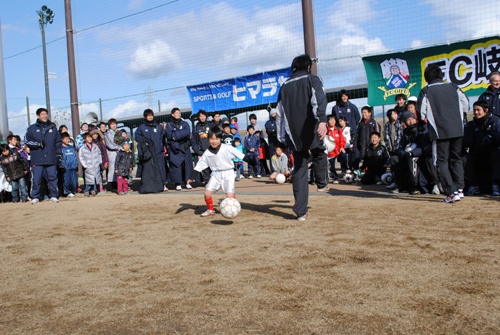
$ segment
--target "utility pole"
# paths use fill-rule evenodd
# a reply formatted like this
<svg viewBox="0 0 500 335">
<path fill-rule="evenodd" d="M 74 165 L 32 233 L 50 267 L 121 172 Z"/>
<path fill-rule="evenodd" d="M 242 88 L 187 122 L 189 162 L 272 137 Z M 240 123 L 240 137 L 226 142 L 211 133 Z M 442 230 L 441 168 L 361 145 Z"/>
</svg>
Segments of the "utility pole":
<svg viewBox="0 0 500 335">
<path fill-rule="evenodd" d="M 74 47 L 73 36 L 74 32 L 73 30 L 72 23 L 71 0 L 65 0 L 65 10 L 66 32 L 67 47 L 68 65 L 69 78 L 70 92 L 70 98 L 71 112 L 73 136 L 79 134 L 80 127 L 79 110 L 79 106 L 77 90 L 76 71 L 74 51 Z M 101 113 L 101 119 L 102 117 L 102 111 Z"/>
<path fill-rule="evenodd" d="M 5 140 L 9 134 L 8 117 L 7 108 L 6 93 L 5 78 L 3 58 L 2 34 L 1 29 L 1 21 L 0 23 L 0 140 Z"/>
<path fill-rule="evenodd" d="M 51 118 L 50 94 L 49 92 L 49 80 L 47 64 L 46 44 L 45 35 L 45 26 L 48 24 L 52 24 L 55 15 L 51 9 L 44 5 L 43 4 L 41 10 L 37 11 L 38 16 L 39 20 L 39 25 L 41 30 L 42 38 L 43 59 L 44 67 L 45 88 L 46 98 L 46 106 L 48 113 L 50 120 Z"/>
<path fill-rule="evenodd" d="M 311 69 L 311 73 L 318 75 L 317 74 L 317 63 L 316 50 L 315 37 L 314 26 L 313 11 L 312 0 L 302 0 L 303 29 L 304 33 L 304 41 L 305 51 L 313 60 Z"/>
</svg>

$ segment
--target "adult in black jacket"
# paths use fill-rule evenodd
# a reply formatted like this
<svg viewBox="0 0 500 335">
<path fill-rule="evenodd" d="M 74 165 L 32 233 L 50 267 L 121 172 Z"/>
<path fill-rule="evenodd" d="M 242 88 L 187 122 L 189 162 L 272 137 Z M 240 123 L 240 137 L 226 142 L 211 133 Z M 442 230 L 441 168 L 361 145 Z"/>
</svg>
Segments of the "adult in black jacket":
<svg viewBox="0 0 500 335">
<path fill-rule="evenodd" d="M 493 195 L 500 195 L 500 119 L 489 112 L 488 102 L 484 100 L 480 100 L 474 103 L 474 119 L 465 125 L 463 144 L 464 149 L 467 153 L 464 158 L 465 164 L 465 173 L 469 186 L 468 195 L 475 195 L 481 192 L 485 193 L 491 190 Z"/>
<path fill-rule="evenodd" d="M 478 101 L 485 100 L 488 104 L 489 109 L 489 113 L 500 117 L 500 73 L 495 71 L 490 74 L 490 84 L 486 91 L 480 95 Z"/>
<path fill-rule="evenodd" d="M 62 161 L 62 143 L 60 134 L 55 124 L 48 120 L 48 111 L 44 108 L 40 108 L 36 111 L 37 121 L 28 128 L 25 137 L 25 143 L 30 149 L 31 156 L 32 186 L 31 192 L 32 204 L 38 204 L 41 191 L 43 177 L 47 180 L 49 188 L 49 196 L 51 202 L 57 203 L 59 194 L 58 188 L 57 167 L 58 163 Z"/>
<path fill-rule="evenodd" d="M 464 171 L 462 163 L 462 157 L 463 119 L 464 115 L 469 109 L 469 101 L 465 95 L 456 84 L 443 81 L 443 73 L 439 66 L 432 64 L 425 69 L 424 74 L 425 79 L 428 84 L 421 91 L 419 96 L 417 105 L 423 119 L 426 119 L 429 127 L 429 135 L 434 147 L 433 156 L 443 192 L 447 195 L 443 202 L 450 203 L 458 201 L 463 197 L 464 179 Z"/>
<path fill-rule="evenodd" d="M 292 63 L 292 75 L 282 86 L 278 97 L 277 118 L 278 140 L 283 143 L 287 143 L 293 152 L 294 163 L 293 178 L 293 190 L 295 201 L 293 209 L 297 216 L 298 220 L 303 221 L 309 217 L 308 206 L 308 161 L 311 157 L 316 178 L 316 183 L 320 192 L 328 191 L 327 180 L 327 157 L 322 140 L 327 133 L 326 116 L 326 109 L 327 101 L 322 82 L 319 77 L 311 73 L 312 59 L 307 55 L 302 55 L 295 58 Z"/>
<path fill-rule="evenodd" d="M 358 125 L 357 130 L 357 134 L 356 139 L 358 149 L 360 153 L 360 160 L 366 155 L 366 151 L 371 144 L 371 136 L 373 132 L 380 133 L 381 131 L 381 127 L 379 123 L 374 120 L 373 116 L 373 112 L 372 107 L 368 106 L 363 106 L 361 111 L 362 115 L 362 118 Z M 359 158 L 357 161 L 356 158 L 353 164 L 357 170 L 359 166 Z"/>
<path fill-rule="evenodd" d="M 158 193 L 164 191 L 164 183 L 160 173 L 160 168 L 158 162 L 157 157 L 154 146 L 154 142 L 147 137 L 143 136 L 138 143 L 138 157 L 142 165 L 142 171 L 140 184 L 139 193 L 143 194 L 146 193 Z"/>
</svg>

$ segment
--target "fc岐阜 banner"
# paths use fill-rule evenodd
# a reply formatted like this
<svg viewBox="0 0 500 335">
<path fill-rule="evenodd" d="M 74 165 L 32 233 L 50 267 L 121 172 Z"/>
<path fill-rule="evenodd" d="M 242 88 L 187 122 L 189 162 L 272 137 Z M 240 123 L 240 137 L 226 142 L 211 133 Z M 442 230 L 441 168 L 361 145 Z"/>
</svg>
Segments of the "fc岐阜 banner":
<svg viewBox="0 0 500 335">
<path fill-rule="evenodd" d="M 418 96 L 420 91 L 426 84 L 423 74 L 426 67 L 431 64 L 437 64 L 443 71 L 445 80 L 455 83 L 469 96 L 476 96 L 482 94 L 489 84 L 489 74 L 495 71 L 499 71 L 500 65 L 500 37 L 478 39 L 469 41 L 431 47 L 399 53 L 364 57 L 363 61 L 368 81 L 368 104 L 375 106 L 380 105 L 393 104 L 395 96 L 402 93 L 408 96 Z"/>
<path fill-rule="evenodd" d="M 265 104 L 273 103 L 277 101 L 279 90 L 281 86 L 291 75 L 291 68 L 275 70 L 252 75 L 197 85 L 187 87 L 192 107 L 192 113 L 195 114 L 201 109 L 210 112 L 249 107 Z"/>
</svg>

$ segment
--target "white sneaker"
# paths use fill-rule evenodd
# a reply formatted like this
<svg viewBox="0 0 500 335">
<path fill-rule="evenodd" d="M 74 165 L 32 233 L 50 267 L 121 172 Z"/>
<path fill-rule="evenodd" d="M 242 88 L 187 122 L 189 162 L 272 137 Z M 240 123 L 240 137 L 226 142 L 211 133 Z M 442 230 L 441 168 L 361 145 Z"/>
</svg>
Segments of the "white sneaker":
<svg viewBox="0 0 500 335">
<path fill-rule="evenodd" d="M 72 193 L 69 193 L 67 196 L 68 198 L 72 198 L 76 196 Z"/>
<path fill-rule="evenodd" d="M 181 191 L 182 190 L 182 186 L 181 185 L 177 185 L 176 188 L 177 191 Z"/>
<path fill-rule="evenodd" d="M 36 198 L 32 200 L 31 203 L 31 204 L 35 204 L 39 203 L 39 199 Z"/>
<path fill-rule="evenodd" d="M 186 189 L 192 189 L 193 188 L 190 184 L 186 184 Z"/>
<path fill-rule="evenodd" d="M 248 179 L 252 179 L 253 177 L 254 176 L 250 175 L 249 174 Z"/>
<path fill-rule="evenodd" d="M 258 178 L 259 178 L 263 177 L 260 175 L 255 176 Z"/>
<path fill-rule="evenodd" d="M 436 195 L 440 194 L 439 186 L 438 185 L 434 185 L 434 186 L 432 190 L 432 194 L 438 194 Z"/>
<path fill-rule="evenodd" d="M 163 191 L 163 192 L 167 192 L 168 190 L 168 189 L 165 185 Z"/>
<path fill-rule="evenodd" d="M 462 189 L 459 189 L 457 193 L 458 195 L 461 199 L 464 198 L 465 195 L 464 194 Z"/>
<path fill-rule="evenodd" d="M 244 179 L 245 178 L 242 174 L 240 177 L 240 179 Z"/>
<path fill-rule="evenodd" d="M 51 200 L 50 201 L 54 203 L 58 203 L 59 201 L 57 198 L 53 197 L 49 199 Z"/>
<path fill-rule="evenodd" d="M 310 214 L 309 212 L 305 212 L 307 213 L 305 214 L 304 215 L 297 218 L 298 221 L 306 221 L 308 218 L 309 220 Z"/>
</svg>

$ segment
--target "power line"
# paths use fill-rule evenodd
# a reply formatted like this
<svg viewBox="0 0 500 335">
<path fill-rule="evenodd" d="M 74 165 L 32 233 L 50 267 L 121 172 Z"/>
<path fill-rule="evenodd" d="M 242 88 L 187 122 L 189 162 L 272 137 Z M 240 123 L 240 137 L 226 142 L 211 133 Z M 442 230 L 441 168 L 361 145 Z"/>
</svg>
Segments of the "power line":
<svg viewBox="0 0 500 335">
<path fill-rule="evenodd" d="M 179 1 L 180 0 L 173 0 L 166 3 L 161 4 L 144 10 L 134 13 L 121 17 L 111 20 L 105 22 L 79 30 L 74 30 L 75 33 L 83 32 L 89 30 L 109 24 L 115 22 L 129 18 L 135 16 L 169 5 Z M 42 45 L 38 45 L 40 46 L 35 47 L 4 58 L 4 61 L 18 56 L 38 49 L 42 47 Z M 46 45 L 59 41 L 66 38 L 66 35 L 51 41 L 47 42 Z"/>
</svg>

